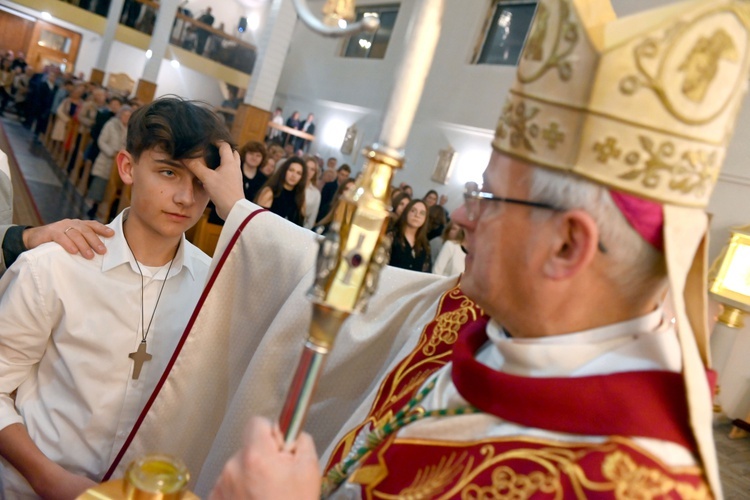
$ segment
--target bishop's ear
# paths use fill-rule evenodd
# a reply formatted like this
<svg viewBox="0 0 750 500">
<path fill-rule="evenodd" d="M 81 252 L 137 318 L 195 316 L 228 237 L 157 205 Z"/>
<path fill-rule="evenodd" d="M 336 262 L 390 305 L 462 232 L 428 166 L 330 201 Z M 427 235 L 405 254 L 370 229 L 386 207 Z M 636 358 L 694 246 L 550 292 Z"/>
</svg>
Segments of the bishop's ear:
<svg viewBox="0 0 750 500">
<path fill-rule="evenodd" d="M 116 163 L 118 168 L 118 172 L 125 185 L 133 185 L 133 173 L 134 161 L 131 154 L 124 150 L 120 150 L 116 157 Z"/>
<path fill-rule="evenodd" d="M 574 209 L 556 214 L 549 228 L 552 246 L 544 266 L 545 273 L 552 279 L 568 279 L 582 271 L 592 262 L 598 250 L 599 238 L 599 233 L 597 225 L 593 218 L 586 211 Z"/>
</svg>

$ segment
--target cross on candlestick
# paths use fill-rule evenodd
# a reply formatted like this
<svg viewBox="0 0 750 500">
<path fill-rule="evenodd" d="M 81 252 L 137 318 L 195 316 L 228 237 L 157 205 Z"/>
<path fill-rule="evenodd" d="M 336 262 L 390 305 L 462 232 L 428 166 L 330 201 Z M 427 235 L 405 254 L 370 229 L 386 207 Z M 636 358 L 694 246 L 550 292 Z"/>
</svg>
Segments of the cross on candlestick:
<svg viewBox="0 0 750 500">
<path fill-rule="evenodd" d="M 134 363 L 134 367 L 132 377 L 132 379 L 138 379 L 144 362 L 151 360 L 153 356 L 146 352 L 147 346 L 145 341 L 142 341 L 136 351 L 129 354 L 129 358 L 133 359 Z"/>
</svg>

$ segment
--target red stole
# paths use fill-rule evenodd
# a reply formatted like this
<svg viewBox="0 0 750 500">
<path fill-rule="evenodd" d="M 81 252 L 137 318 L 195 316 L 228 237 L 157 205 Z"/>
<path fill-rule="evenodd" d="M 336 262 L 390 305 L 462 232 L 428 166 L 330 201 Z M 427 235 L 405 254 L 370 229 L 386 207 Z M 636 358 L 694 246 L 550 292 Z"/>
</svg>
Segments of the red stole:
<svg viewBox="0 0 750 500">
<path fill-rule="evenodd" d="M 695 442 L 688 426 L 684 386 L 680 375 L 662 371 L 630 372 L 575 378 L 533 378 L 509 375 L 489 368 L 476 361 L 473 354 L 487 341 L 485 330 L 489 318 L 469 299 L 456 287 L 442 297 L 435 319 L 425 327 L 415 348 L 383 381 L 366 420 L 343 438 L 332 454 L 326 471 L 345 457 L 362 427 L 368 423 L 375 427 L 387 420 L 413 397 L 425 381 L 449 361 L 453 361 L 452 379 L 462 396 L 483 411 L 525 426 L 572 434 L 613 436 L 604 443 L 570 443 L 522 437 L 491 438 L 470 442 L 396 438 L 394 434 L 364 458 L 349 480 L 361 484 L 364 498 L 397 495 L 432 497 L 519 495 L 523 497 L 592 496 L 617 497 L 634 493 L 678 498 L 709 495 L 700 469 L 696 467 L 676 470 L 665 465 L 624 436 L 650 437 L 675 442 L 695 452 Z"/>
</svg>

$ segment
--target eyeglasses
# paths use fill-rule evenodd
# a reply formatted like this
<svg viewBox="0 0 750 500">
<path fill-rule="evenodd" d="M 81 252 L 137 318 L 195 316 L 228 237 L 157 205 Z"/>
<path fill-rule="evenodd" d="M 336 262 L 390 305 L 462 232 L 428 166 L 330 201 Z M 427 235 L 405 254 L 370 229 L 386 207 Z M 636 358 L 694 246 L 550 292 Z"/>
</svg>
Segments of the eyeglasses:
<svg viewBox="0 0 750 500">
<path fill-rule="evenodd" d="M 463 196 L 468 220 L 473 222 L 478 218 L 480 210 L 481 201 L 496 201 L 556 211 L 563 211 L 563 209 L 547 203 L 516 199 L 496 196 L 491 193 L 480 191 L 475 183 L 467 183 Z"/>
<path fill-rule="evenodd" d="M 482 191 L 479 189 L 476 183 L 468 182 L 465 187 L 464 198 L 464 204 L 468 220 L 472 222 L 478 219 L 480 211 L 481 201 L 494 201 L 520 205 L 544 209 L 560 212 L 566 211 L 566 209 L 547 203 L 496 196 L 491 193 Z M 607 253 L 606 247 L 599 241 L 597 244 L 599 252 Z"/>
</svg>

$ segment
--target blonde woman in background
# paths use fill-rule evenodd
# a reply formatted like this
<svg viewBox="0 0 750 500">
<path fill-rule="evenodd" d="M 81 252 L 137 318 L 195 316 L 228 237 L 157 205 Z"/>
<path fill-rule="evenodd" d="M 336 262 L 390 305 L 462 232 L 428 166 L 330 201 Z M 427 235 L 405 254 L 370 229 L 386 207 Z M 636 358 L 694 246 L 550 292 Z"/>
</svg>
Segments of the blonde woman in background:
<svg viewBox="0 0 750 500">
<path fill-rule="evenodd" d="M 317 160 L 311 156 L 305 157 L 305 163 L 307 171 L 307 175 L 305 195 L 305 213 L 304 228 L 312 229 L 315 224 L 319 209 L 321 200 L 321 193 L 317 186 L 317 182 L 320 170 Z"/>
</svg>

